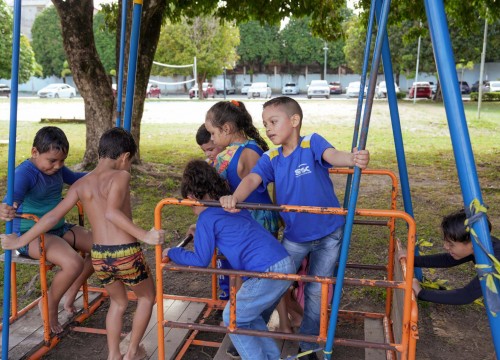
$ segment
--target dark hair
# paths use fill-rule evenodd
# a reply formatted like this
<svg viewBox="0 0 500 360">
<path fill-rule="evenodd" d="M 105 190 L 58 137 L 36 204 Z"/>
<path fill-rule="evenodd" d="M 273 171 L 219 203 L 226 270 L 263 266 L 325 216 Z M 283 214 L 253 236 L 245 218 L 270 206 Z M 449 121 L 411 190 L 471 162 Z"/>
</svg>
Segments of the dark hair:
<svg viewBox="0 0 500 360">
<path fill-rule="evenodd" d="M 300 116 L 300 126 L 303 118 L 303 113 L 301 108 L 299 104 L 295 99 L 285 96 L 280 96 L 267 101 L 263 104 L 263 108 L 271 106 L 282 106 L 289 117 L 290 117 L 296 114 Z"/>
<path fill-rule="evenodd" d="M 196 135 L 196 141 L 199 146 L 201 146 L 208 143 L 211 139 L 211 135 L 208 131 L 205 126 L 205 124 L 202 124 L 198 129 Z"/>
<path fill-rule="evenodd" d="M 441 228 L 443 232 L 444 239 L 447 240 L 457 242 L 466 243 L 471 241 L 470 233 L 466 231 L 465 222 L 466 218 L 466 214 L 463 208 L 458 211 L 450 214 L 443 217 L 441 224 Z M 492 228 L 491 222 L 487 219 L 489 229 L 490 233 Z"/>
<path fill-rule="evenodd" d="M 117 159 L 121 154 L 129 152 L 131 158 L 136 154 L 137 150 L 137 146 L 133 137 L 130 133 L 122 128 L 115 127 L 111 129 L 104 132 L 100 139 L 98 148 L 98 152 L 99 158 L 104 158 Z"/>
<path fill-rule="evenodd" d="M 33 141 L 33 147 L 37 149 L 40 154 L 55 150 L 63 152 L 64 154 L 68 154 L 69 150 L 69 143 L 64 132 L 60 128 L 52 126 L 47 126 L 42 128 L 37 132 Z"/>
<path fill-rule="evenodd" d="M 208 111 L 206 115 L 206 120 L 210 121 L 214 127 L 221 128 L 224 124 L 229 123 L 232 125 L 234 131 L 242 131 L 246 137 L 255 140 L 260 147 L 265 151 L 269 150 L 269 147 L 256 128 L 253 124 L 252 118 L 243 103 L 238 101 L 233 100 L 231 101 L 221 101 L 212 106 Z"/>
<path fill-rule="evenodd" d="M 207 194 L 212 200 L 219 200 L 219 197 L 232 194 L 226 181 L 219 176 L 215 169 L 205 161 L 199 160 L 191 160 L 186 166 L 182 177 L 181 190 L 181 194 L 186 199 L 189 194 L 200 200 Z"/>
</svg>

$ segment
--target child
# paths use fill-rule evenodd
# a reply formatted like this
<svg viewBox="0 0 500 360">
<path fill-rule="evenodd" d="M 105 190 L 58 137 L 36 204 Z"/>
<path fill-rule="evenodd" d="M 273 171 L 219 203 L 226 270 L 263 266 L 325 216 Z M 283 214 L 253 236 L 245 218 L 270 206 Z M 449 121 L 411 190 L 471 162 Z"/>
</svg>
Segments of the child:
<svg viewBox="0 0 500 360">
<path fill-rule="evenodd" d="M 215 145 L 211 139 L 211 135 L 206 128 L 204 123 L 198 129 L 196 135 L 196 141 L 207 158 L 207 162 L 214 167 L 217 155 L 225 148 Z"/>
<path fill-rule="evenodd" d="M 7 221 L 13 220 L 13 233 L 19 236 L 29 230 L 35 223 L 30 220 L 15 218 L 16 212 L 31 214 L 41 217 L 46 213 L 52 210 L 61 200 L 61 195 L 64 184 L 72 184 L 86 173 L 75 173 L 64 166 L 69 150 L 69 143 L 63 131 L 59 128 L 51 126 L 42 128 L 36 133 L 31 150 L 31 158 L 23 162 L 16 168 L 13 201 L 13 207 L 4 203 L 0 204 L 0 219 Z M 56 334 L 61 332 L 62 328 L 58 321 L 58 304 L 65 293 L 65 297 L 64 310 L 72 316 L 76 313 L 74 302 L 79 289 L 82 284 L 93 272 L 90 256 L 83 259 L 77 252 L 79 250 L 89 254 L 92 246 L 92 236 L 90 232 L 79 226 L 67 223 L 62 218 L 47 230 L 45 237 L 45 247 L 47 260 L 61 268 L 54 277 L 48 293 L 49 315 L 49 323 L 51 331 Z M 39 238 L 35 241 L 22 245 L 12 244 L 16 247 L 4 247 L 4 249 L 17 249 L 21 255 L 35 259 L 40 259 Z"/>
<path fill-rule="evenodd" d="M 444 242 L 443 246 L 447 253 L 421 256 L 415 256 L 414 267 L 433 268 L 444 268 L 453 267 L 471 261 L 475 263 L 475 259 L 471 237 L 464 224 L 467 217 L 463 209 L 457 212 L 452 213 L 444 217 L 441 223 Z M 469 304 L 482 296 L 482 292 L 478 275 L 468 284 L 462 288 L 451 290 L 440 290 L 422 289 L 417 279 L 413 279 L 413 288 L 418 299 L 431 302 L 444 304 L 457 305 Z M 500 259 L 500 240 L 492 236 L 493 254 L 497 259 Z M 406 252 L 402 252 L 399 257 L 406 257 Z M 491 232 L 491 224 L 488 219 L 488 224 Z"/>
<path fill-rule="evenodd" d="M 244 210 L 237 214 L 228 214 L 220 208 L 193 207 L 193 212 L 199 216 L 195 233 L 194 252 L 179 248 L 165 249 L 163 255 L 168 257 L 177 264 L 204 267 L 208 266 L 216 247 L 225 254 L 233 269 L 264 272 L 294 273 L 294 266 L 292 260 L 281 244 L 267 231 L 252 218 L 248 211 Z M 248 278 L 236 294 L 236 327 L 254 330 L 266 330 L 267 326 L 262 316 L 262 312 L 278 301 L 292 282 L 258 278 Z M 185 168 L 181 188 L 182 196 L 195 200 L 218 200 L 221 196 L 231 194 L 225 181 L 217 175 L 215 169 L 202 160 L 192 160 Z M 231 339 L 242 359 L 280 359 L 280 352 L 274 340 L 270 338 L 230 334 Z M 229 302 L 224 310 L 223 317 L 226 327 L 229 323 Z"/>
<path fill-rule="evenodd" d="M 137 149 L 133 137 L 126 131 L 120 128 L 113 128 L 102 135 L 98 146 L 99 161 L 96 169 L 75 183 L 69 190 L 65 198 L 51 211 L 41 218 L 38 223 L 20 237 L 2 235 L 2 245 L 21 247 L 30 242 L 42 233 L 51 228 L 80 200 L 83 205 L 93 231 L 92 262 L 97 275 L 109 294 L 111 302 L 106 319 L 106 327 L 109 352 L 108 359 L 122 359 L 119 348 L 123 317 L 128 301 L 124 284 L 129 285 L 138 298 L 137 309 L 133 320 L 132 331 L 129 347 L 123 359 L 141 359 L 146 356 L 144 348 L 139 345 L 150 318 L 155 298 L 154 284 L 137 239 L 152 245 L 163 243 L 164 232 L 153 230 L 148 232 L 136 226 L 131 219 L 130 191 L 129 187 L 131 163 Z"/>
<path fill-rule="evenodd" d="M 303 116 L 300 106 L 294 99 L 282 96 L 267 101 L 264 106 L 262 117 L 267 136 L 274 144 L 282 146 L 264 153 L 250 174 L 244 178 L 232 196 L 225 196 L 220 199 L 223 207 L 229 211 L 234 212 L 236 203 L 245 201 L 254 190 L 266 191 L 268 183 L 274 182 L 278 204 L 286 204 L 328 207 L 340 207 L 334 192 L 333 185 L 328 173 L 328 168 L 332 166 L 357 166 L 363 169 L 369 162 L 369 153 L 365 150 L 351 153 L 338 151 L 318 134 L 300 136 L 300 130 Z M 297 270 L 305 257 L 309 254 L 309 275 L 318 276 L 333 276 L 343 234 L 344 216 L 297 213 L 282 213 L 285 224 L 283 245 L 292 257 Z M 305 287 L 305 307 L 300 333 L 310 335 L 318 335 L 319 329 L 321 288 L 319 283 L 307 283 Z M 313 350 L 317 344 L 300 342 L 300 351 Z M 316 354 L 312 353 L 305 358 L 316 359 Z"/>
</svg>

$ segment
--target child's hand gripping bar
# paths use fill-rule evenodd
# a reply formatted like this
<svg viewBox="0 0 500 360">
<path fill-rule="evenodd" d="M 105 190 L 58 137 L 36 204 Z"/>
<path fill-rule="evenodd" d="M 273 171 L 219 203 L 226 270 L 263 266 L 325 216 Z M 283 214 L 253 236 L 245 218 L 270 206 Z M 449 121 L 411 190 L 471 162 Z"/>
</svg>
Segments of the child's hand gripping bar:
<svg viewBox="0 0 500 360">
<path fill-rule="evenodd" d="M 191 234 L 189 234 L 183 239 L 175 246 L 176 248 L 183 247 L 184 247 L 190 243 L 193 239 L 193 235 Z M 167 256 L 162 259 L 162 263 L 167 263 L 171 260 L 167 257 L 169 256 Z"/>
</svg>

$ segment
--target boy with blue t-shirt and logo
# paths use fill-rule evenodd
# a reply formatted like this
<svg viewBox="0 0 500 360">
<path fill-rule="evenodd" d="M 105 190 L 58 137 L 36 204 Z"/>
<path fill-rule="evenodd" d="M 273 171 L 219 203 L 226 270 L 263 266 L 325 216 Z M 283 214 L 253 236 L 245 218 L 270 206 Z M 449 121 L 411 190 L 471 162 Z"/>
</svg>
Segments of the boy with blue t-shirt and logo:
<svg viewBox="0 0 500 360">
<path fill-rule="evenodd" d="M 322 137 L 315 133 L 305 136 L 300 135 L 303 114 L 299 104 L 294 99 L 282 96 L 265 102 L 262 116 L 266 134 L 273 144 L 282 146 L 265 152 L 249 175 L 245 177 L 232 195 L 220 198 L 221 205 L 230 212 L 238 211 L 235 207 L 236 203 L 245 201 L 249 194 L 256 189 L 266 191 L 268 183 L 275 182 L 277 204 L 282 204 L 325 207 L 340 207 L 328 170 L 332 166 L 346 167 L 357 166 L 363 170 L 369 162 L 369 152 L 365 150 L 350 152 L 338 151 Z M 338 257 L 343 233 L 344 217 L 337 215 L 327 215 L 291 212 L 281 214 L 285 224 L 283 245 L 293 259 L 297 270 L 305 257 L 309 255 L 309 268 L 308 275 L 319 276 L 333 276 L 334 270 Z M 321 287 L 320 283 L 306 283 L 305 291 L 304 315 L 300 329 L 300 334 L 315 335 L 319 333 Z M 315 349 L 316 344 L 300 342 L 300 352 Z M 317 359 L 316 354 L 311 352 L 306 358 Z"/>
</svg>

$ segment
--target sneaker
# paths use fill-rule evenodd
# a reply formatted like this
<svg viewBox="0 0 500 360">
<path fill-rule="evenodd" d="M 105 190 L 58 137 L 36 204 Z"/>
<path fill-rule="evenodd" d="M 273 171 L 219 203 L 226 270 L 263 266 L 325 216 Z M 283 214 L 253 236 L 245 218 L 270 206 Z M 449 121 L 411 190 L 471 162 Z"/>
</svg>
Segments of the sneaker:
<svg viewBox="0 0 500 360">
<path fill-rule="evenodd" d="M 230 358 L 235 359 L 239 359 L 241 358 L 238 352 L 232 343 L 231 343 L 229 347 L 227 348 L 226 353 Z"/>
<path fill-rule="evenodd" d="M 319 360 L 318 356 L 317 356 L 316 352 L 312 352 L 302 356 L 301 355 L 300 360 Z M 299 348 L 299 354 L 308 350 L 303 350 Z"/>
</svg>

